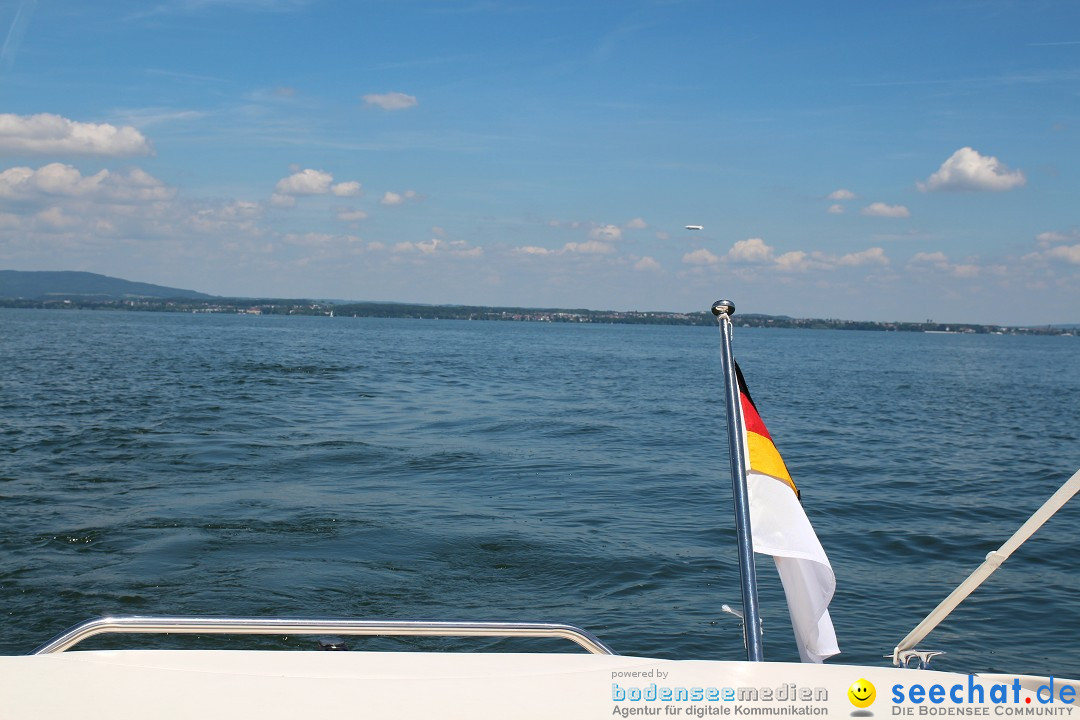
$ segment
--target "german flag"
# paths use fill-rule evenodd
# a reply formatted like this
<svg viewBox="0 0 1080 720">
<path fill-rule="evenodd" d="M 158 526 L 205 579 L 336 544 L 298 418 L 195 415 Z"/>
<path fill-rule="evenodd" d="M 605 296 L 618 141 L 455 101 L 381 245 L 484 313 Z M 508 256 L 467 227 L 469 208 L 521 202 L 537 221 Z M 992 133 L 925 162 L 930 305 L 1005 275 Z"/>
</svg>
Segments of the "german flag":
<svg viewBox="0 0 1080 720">
<path fill-rule="evenodd" d="M 746 445 L 749 456 L 749 465 L 751 470 L 781 480 L 794 491 L 797 497 L 801 497 L 800 492 L 794 483 L 789 472 L 770 435 L 751 397 L 741 370 L 736 362 L 735 366 L 746 433 Z"/>
<path fill-rule="evenodd" d="M 753 551 L 772 556 L 783 585 L 801 661 L 818 663 L 840 652 L 828 608 L 835 591 L 835 574 L 800 501 L 799 493 L 751 397 L 740 369 L 736 363 L 735 370 L 739 389 L 747 459 L 747 488 Z"/>
</svg>

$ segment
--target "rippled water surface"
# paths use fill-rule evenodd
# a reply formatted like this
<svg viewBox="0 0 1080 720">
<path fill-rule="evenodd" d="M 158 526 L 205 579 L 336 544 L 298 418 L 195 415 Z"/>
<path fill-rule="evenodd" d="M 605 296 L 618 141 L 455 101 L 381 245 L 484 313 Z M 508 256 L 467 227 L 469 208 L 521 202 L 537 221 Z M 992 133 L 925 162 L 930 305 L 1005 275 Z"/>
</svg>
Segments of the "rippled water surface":
<svg viewBox="0 0 1080 720">
<path fill-rule="evenodd" d="M 738 622 L 718 609 L 739 599 L 716 329 L 701 328 L 0 310 L 0 653 L 24 653 L 77 621 L 109 613 L 548 620 L 580 624 L 623 653 L 672 658 L 744 658 Z M 1080 340 L 1061 338 L 735 329 L 735 352 L 837 573 L 838 592 L 831 608 L 843 654 L 834 661 L 874 664 L 1080 465 Z M 923 645 L 950 651 L 938 668 L 1080 676 L 1080 500 L 1072 502 L 1010 560 Z M 797 660 L 781 590 L 770 561 L 759 557 L 767 659 Z M 243 644 L 305 648 L 307 640 L 269 638 Z M 375 646 L 443 647 L 447 641 L 413 639 Z"/>
</svg>

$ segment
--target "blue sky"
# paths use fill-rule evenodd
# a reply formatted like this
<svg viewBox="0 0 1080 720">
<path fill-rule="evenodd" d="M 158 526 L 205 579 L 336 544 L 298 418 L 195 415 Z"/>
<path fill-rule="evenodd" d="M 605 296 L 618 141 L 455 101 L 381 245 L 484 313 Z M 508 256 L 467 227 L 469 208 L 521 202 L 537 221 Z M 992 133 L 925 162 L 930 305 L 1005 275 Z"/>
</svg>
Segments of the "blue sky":
<svg viewBox="0 0 1080 720">
<path fill-rule="evenodd" d="M 742 311 L 853 319 L 1030 324 L 1080 321 L 1080 8 L 1075 1 L 793 2 L 446 0 L 147 0 L 129 1 L 9 0 L 0 9 L 0 269 L 83 270 L 217 294 L 606 309 L 704 310 L 719 296 L 730 296 Z"/>
</svg>

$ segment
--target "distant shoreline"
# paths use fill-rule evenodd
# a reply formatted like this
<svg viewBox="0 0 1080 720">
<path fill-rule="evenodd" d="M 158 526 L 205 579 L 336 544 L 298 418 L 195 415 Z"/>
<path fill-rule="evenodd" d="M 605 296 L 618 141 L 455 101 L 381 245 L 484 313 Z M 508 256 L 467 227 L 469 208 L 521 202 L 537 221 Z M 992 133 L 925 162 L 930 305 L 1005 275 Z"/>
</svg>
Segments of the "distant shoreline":
<svg viewBox="0 0 1080 720">
<path fill-rule="evenodd" d="M 713 326 L 717 322 L 710 312 L 687 313 L 638 311 L 602 311 L 582 309 L 553 309 L 389 303 L 356 303 L 282 299 L 223 298 L 204 299 L 179 298 L 173 299 L 146 298 L 112 299 L 93 299 L 67 296 L 47 299 L 22 299 L 0 298 L 0 308 L 83 310 L 139 312 L 200 313 L 259 315 L 292 315 L 421 319 L 440 319 L 529 322 Z M 1076 328 L 1047 326 L 1025 327 L 964 323 L 851 321 L 834 319 L 811 319 L 753 314 L 736 314 L 735 324 L 742 327 L 803 329 L 825 329 L 956 334 L 1077 335 Z"/>
</svg>

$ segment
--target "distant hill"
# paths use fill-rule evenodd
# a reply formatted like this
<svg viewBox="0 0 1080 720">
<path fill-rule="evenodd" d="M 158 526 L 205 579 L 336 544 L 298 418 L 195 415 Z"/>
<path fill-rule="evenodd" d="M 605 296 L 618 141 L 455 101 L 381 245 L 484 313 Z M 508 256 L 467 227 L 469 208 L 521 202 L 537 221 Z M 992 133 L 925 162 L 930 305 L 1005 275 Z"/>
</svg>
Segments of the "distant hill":
<svg viewBox="0 0 1080 720">
<path fill-rule="evenodd" d="M 209 299 L 213 296 L 193 291 L 125 280 L 88 272 L 66 271 L 26 271 L 0 270 L 0 298 L 45 299 L 114 299 L 157 298 Z"/>
</svg>

